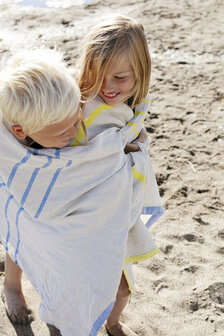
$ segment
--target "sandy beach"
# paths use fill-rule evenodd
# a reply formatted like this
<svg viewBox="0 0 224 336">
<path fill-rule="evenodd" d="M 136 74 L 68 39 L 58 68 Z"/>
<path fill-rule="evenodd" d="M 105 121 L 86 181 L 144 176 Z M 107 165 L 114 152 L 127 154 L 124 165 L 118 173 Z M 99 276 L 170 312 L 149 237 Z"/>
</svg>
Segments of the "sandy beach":
<svg viewBox="0 0 224 336">
<path fill-rule="evenodd" d="M 114 0 L 94 1 L 83 7 L 57 8 L 38 8 L 18 5 L 6 0 L 0 2 L 0 57 L 8 57 L 11 48 L 46 45 L 63 51 L 70 67 L 74 66 L 82 40 L 89 28 L 103 16 L 118 13 L 132 16 L 140 20 L 144 25 L 152 61 L 152 74 L 150 88 L 152 103 L 146 123 L 147 130 L 151 139 L 151 147 L 150 152 L 165 212 L 161 219 L 154 224 L 150 230 L 161 251 L 157 256 L 134 266 L 136 285 L 134 292 L 122 318 L 139 336 L 224 336 L 224 210 L 222 198 L 223 193 L 224 121 L 224 41 L 223 36 L 224 24 L 223 20 L 224 4 L 223 0 L 156 0 Z M 28 279 L 24 276 L 23 285 L 28 304 L 33 312 L 33 322 L 27 326 L 21 326 L 11 323 L 5 312 L 3 303 L 0 299 L 0 336 L 60 336 L 59 331 L 52 326 L 48 326 L 38 318 L 39 297 L 32 287 Z M 0 244 L 0 286 L 3 282 L 5 252 Z M 99 335 L 107 335 L 103 327 Z"/>
</svg>

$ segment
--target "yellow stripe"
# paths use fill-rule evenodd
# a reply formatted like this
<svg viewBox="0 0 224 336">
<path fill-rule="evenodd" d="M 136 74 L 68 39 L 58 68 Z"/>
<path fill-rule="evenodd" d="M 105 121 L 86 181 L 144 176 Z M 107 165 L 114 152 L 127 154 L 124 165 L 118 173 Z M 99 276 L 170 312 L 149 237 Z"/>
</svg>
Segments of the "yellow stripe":
<svg viewBox="0 0 224 336">
<path fill-rule="evenodd" d="M 139 172 L 134 168 L 132 168 L 133 177 L 138 180 L 143 184 L 143 188 L 145 188 L 145 183 L 146 179 L 145 175 Z"/>
<path fill-rule="evenodd" d="M 86 128 L 88 128 L 97 118 L 101 113 L 104 110 L 108 110 L 114 107 L 113 105 L 111 105 L 103 104 L 99 106 L 94 110 L 90 113 L 90 114 L 84 121 Z M 85 133 L 84 132 L 83 127 L 80 126 L 78 130 L 78 132 L 75 138 L 70 145 L 71 147 L 74 146 L 80 145 L 85 137 Z"/>
<path fill-rule="evenodd" d="M 143 101 L 141 102 L 145 103 L 149 103 L 150 105 L 151 101 L 150 99 L 143 99 Z"/>
<path fill-rule="evenodd" d="M 127 283 L 128 283 L 129 291 L 132 292 L 133 290 L 133 285 L 130 278 L 129 277 L 125 267 L 124 265 L 123 272 L 124 273 Z"/>
<path fill-rule="evenodd" d="M 127 125 L 132 126 L 133 126 L 133 130 L 136 135 L 138 136 L 139 134 L 138 130 L 135 128 L 139 125 L 137 123 L 129 122 L 128 121 Z"/>
<path fill-rule="evenodd" d="M 135 133 L 138 137 L 139 133 L 135 127 L 133 127 L 134 134 Z"/>
<path fill-rule="evenodd" d="M 139 111 L 134 111 L 136 112 L 133 114 L 137 115 L 144 115 L 145 117 L 146 113 L 147 112 Z"/>
<path fill-rule="evenodd" d="M 154 256 L 160 252 L 159 248 L 154 248 L 153 250 L 145 254 L 141 255 L 134 256 L 126 258 L 125 259 L 125 264 L 130 263 L 132 263 L 146 260 Z"/>
<path fill-rule="evenodd" d="M 129 122 L 126 124 L 130 126 L 135 126 L 136 128 L 137 124 L 138 123 Z"/>
<path fill-rule="evenodd" d="M 87 128 L 92 124 L 101 113 L 104 110 L 108 110 L 114 107 L 115 106 L 111 105 L 104 104 L 100 106 L 95 109 L 85 120 L 85 124 Z"/>
<path fill-rule="evenodd" d="M 81 145 L 83 138 L 84 140 L 85 134 L 82 126 L 81 124 L 78 130 L 77 134 L 73 141 L 72 141 L 70 145 L 71 147 Z"/>
</svg>

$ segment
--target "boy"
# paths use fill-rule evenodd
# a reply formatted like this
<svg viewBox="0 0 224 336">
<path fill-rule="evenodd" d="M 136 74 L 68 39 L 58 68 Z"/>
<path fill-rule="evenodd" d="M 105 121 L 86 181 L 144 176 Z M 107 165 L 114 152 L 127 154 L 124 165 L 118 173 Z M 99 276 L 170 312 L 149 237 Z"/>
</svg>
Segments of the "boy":
<svg viewBox="0 0 224 336">
<path fill-rule="evenodd" d="M 60 54 L 55 51 L 44 49 L 39 50 L 21 51 L 13 56 L 1 72 L 0 77 L 0 106 L 4 125 L 21 143 L 27 146 L 36 148 L 45 147 L 49 148 L 52 147 L 61 148 L 66 146 L 71 138 L 75 137 L 80 119 L 80 91 L 75 81 L 67 70 Z M 5 303 L 6 310 L 11 320 L 14 322 L 23 324 L 28 322 L 28 313 L 21 287 L 21 277 L 22 271 L 13 261 L 6 252 L 5 277 L 2 294 L 2 298 Z"/>
</svg>

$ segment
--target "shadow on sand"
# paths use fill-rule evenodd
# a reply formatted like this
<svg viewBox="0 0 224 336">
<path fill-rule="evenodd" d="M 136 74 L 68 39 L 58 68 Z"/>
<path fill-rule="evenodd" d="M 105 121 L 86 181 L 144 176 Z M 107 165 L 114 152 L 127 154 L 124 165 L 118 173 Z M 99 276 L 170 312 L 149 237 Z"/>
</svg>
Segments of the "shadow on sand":
<svg viewBox="0 0 224 336">
<path fill-rule="evenodd" d="M 11 323 L 12 325 L 15 330 L 17 336 L 43 336 L 45 335 L 41 333 L 37 335 L 36 333 L 35 335 L 32 329 L 32 325 L 30 324 L 26 325 L 22 325 L 16 324 L 12 322 Z M 57 328 L 52 325 L 47 324 L 47 326 L 49 330 L 49 336 L 62 336 L 60 332 Z"/>
</svg>

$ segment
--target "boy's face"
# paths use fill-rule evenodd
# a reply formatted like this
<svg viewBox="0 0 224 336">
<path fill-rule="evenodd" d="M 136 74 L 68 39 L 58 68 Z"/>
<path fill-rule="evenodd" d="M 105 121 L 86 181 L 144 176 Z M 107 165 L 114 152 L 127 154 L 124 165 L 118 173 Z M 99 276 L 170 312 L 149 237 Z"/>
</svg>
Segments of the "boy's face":
<svg viewBox="0 0 224 336">
<path fill-rule="evenodd" d="M 46 126 L 40 131 L 34 133 L 28 134 L 23 133 L 21 126 L 17 125 L 12 126 L 12 130 L 19 139 L 24 139 L 27 135 L 33 140 L 45 148 L 49 148 L 53 147 L 58 148 L 63 148 L 69 143 L 70 139 L 76 136 L 78 128 L 77 127 L 79 123 L 79 117 L 80 105 L 75 114 L 64 119 L 64 120 L 54 124 Z M 16 127 L 21 127 L 20 134 L 16 128 Z"/>
</svg>

